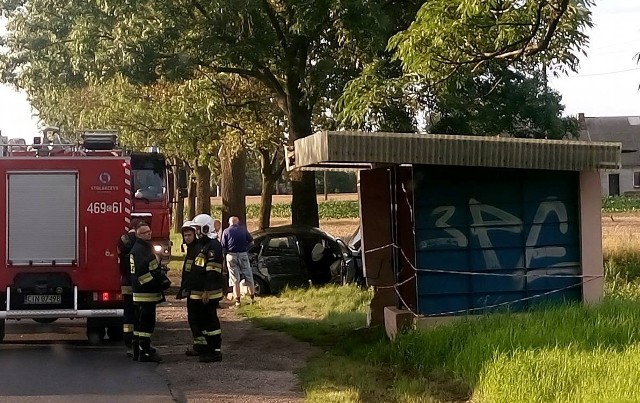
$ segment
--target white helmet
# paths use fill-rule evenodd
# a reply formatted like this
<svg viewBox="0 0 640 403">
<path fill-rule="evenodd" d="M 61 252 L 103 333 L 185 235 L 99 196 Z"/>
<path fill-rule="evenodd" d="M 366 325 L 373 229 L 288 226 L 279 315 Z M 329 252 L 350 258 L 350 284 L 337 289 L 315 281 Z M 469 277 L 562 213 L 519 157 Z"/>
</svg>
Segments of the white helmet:
<svg viewBox="0 0 640 403">
<path fill-rule="evenodd" d="M 186 229 L 191 229 L 197 232 L 196 229 L 194 222 L 190 220 L 184 222 L 181 228 L 181 231 L 183 231 Z"/>
<path fill-rule="evenodd" d="M 199 226 L 202 234 L 212 239 L 217 237 L 214 228 L 214 222 L 213 218 L 209 215 L 205 214 L 201 214 L 194 217 L 193 221 L 192 221 L 194 225 Z"/>
</svg>

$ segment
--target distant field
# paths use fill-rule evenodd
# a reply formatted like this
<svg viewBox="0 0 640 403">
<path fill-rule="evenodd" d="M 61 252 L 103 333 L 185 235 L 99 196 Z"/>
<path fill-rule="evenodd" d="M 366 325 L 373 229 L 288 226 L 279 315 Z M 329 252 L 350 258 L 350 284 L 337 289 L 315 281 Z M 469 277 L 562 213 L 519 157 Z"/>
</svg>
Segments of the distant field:
<svg viewBox="0 0 640 403">
<path fill-rule="evenodd" d="M 342 194 L 328 194 L 328 200 L 333 201 L 355 201 L 359 199 L 357 193 L 344 193 Z M 291 195 L 273 195 L 273 204 L 286 203 L 291 203 Z M 247 205 L 260 204 L 260 196 L 247 196 L 246 201 Z M 211 199 L 212 205 L 222 205 L 221 197 L 212 197 Z M 325 201 L 324 195 L 318 195 L 317 198 L 318 202 Z"/>
</svg>

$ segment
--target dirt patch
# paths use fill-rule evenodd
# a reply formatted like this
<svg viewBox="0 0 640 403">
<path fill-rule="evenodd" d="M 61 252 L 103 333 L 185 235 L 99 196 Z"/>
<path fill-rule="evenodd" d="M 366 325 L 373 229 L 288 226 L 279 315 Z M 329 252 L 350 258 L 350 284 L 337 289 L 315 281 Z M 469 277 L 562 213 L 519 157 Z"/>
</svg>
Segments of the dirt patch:
<svg viewBox="0 0 640 403">
<path fill-rule="evenodd" d="M 239 316 L 238 311 L 225 301 L 218 313 L 222 323 L 223 338 L 222 353 L 224 362 L 205 364 L 199 363 L 196 357 L 186 357 L 184 351 L 191 346 L 192 340 L 186 318 L 186 302 L 182 301 L 175 301 L 171 295 L 168 302 L 159 306 L 157 317 L 158 321 L 154 339 L 154 344 L 163 358 L 163 362 L 158 367 L 158 372 L 166 378 L 176 400 L 180 402 L 250 402 L 270 402 L 277 403 L 302 401 L 305 397 L 296 373 L 305 365 L 308 358 L 319 351 L 306 343 L 300 342 L 283 333 L 264 330 L 254 326 L 247 320 Z"/>
</svg>

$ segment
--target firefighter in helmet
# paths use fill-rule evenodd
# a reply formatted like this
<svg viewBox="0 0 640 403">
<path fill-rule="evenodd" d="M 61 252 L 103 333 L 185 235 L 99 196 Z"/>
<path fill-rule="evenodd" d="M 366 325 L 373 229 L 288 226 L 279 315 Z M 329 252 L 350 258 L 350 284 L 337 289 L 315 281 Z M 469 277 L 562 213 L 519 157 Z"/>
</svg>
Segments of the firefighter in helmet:
<svg viewBox="0 0 640 403">
<path fill-rule="evenodd" d="M 176 299 L 182 299 L 187 298 L 187 307 L 188 321 L 193 337 L 193 347 L 189 349 L 184 353 L 188 356 L 197 356 L 206 352 L 207 344 L 206 340 L 196 322 L 195 312 L 193 308 L 194 304 L 189 302 L 190 286 L 190 276 L 195 259 L 201 250 L 200 243 L 197 238 L 199 228 L 191 221 L 186 221 L 182 226 L 181 231 L 183 239 L 183 245 L 186 245 L 186 251 L 181 276 L 181 285 L 176 297 Z"/>
<path fill-rule="evenodd" d="M 137 239 L 130 253 L 131 280 L 133 291 L 134 315 L 133 350 L 133 359 L 142 362 L 161 362 L 160 358 L 151 346 L 151 338 L 155 329 L 156 317 L 156 305 L 164 300 L 163 292 L 169 287 L 170 283 L 162 271 L 151 244 L 151 229 L 145 222 L 136 227 L 136 235 Z"/>
<path fill-rule="evenodd" d="M 210 215 L 200 214 L 193 219 L 193 223 L 198 229 L 197 251 L 192 265 L 189 277 L 189 286 L 190 290 L 187 304 L 188 314 L 193 320 L 194 325 L 202 334 L 206 342 L 206 347 L 199 357 L 199 362 L 212 362 L 221 361 L 221 332 L 220 323 L 217 313 L 217 306 L 222 297 L 223 280 L 222 271 L 222 248 L 215 236 L 214 221 Z"/>
<path fill-rule="evenodd" d="M 121 279 L 121 292 L 123 299 L 123 308 L 124 312 L 123 319 L 123 338 L 127 351 L 127 356 L 132 358 L 133 354 L 132 347 L 134 319 L 133 292 L 131 281 L 131 274 L 130 259 L 129 255 L 136 241 L 135 228 L 141 222 L 137 219 L 133 219 L 130 225 L 130 229 L 127 233 L 122 235 L 118 243 L 118 256 Z"/>
</svg>

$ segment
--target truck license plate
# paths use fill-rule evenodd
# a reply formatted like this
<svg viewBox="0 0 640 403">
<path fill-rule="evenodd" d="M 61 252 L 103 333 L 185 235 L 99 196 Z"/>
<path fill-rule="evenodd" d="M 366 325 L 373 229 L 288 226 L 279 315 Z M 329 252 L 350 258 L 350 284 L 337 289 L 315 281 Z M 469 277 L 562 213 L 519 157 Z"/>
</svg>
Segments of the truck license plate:
<svg viewBox="0 0 640 403">
<path fill-rule="evenodd" d="M 61 304 L 61 295 L 25 295 L 24 300 L 24 304 Z"/>
</svg>

